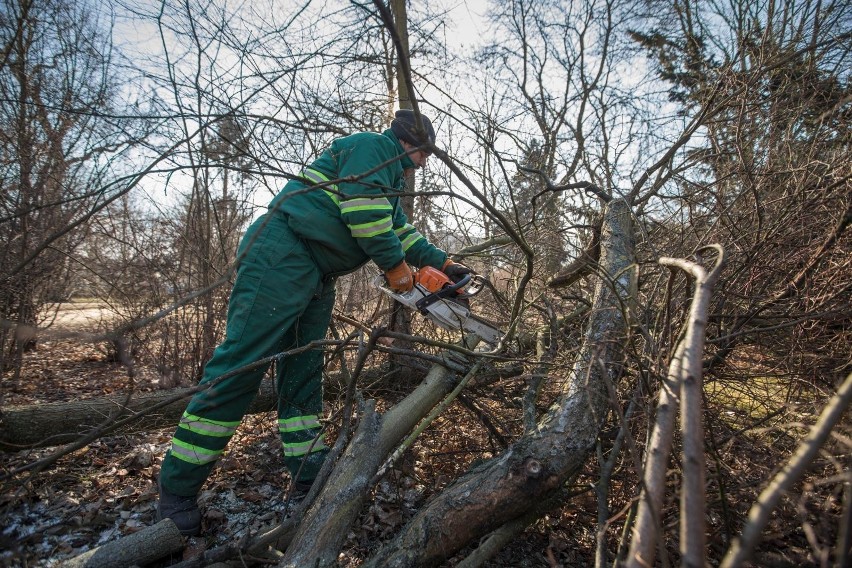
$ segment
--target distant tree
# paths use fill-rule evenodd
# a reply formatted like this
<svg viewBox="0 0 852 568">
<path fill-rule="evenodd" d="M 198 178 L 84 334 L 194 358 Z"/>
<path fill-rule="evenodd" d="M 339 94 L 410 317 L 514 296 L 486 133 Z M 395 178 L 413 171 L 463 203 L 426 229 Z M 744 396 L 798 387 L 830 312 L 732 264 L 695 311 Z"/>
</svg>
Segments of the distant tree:
<svg viewBox="0 0 852 568">
<path fill-rule="evenodd" d="M 793 9 L 793 3 L 781 1 L 760 8 L 748 3 L 735 3 L 726 9 L 686 2 L 673 5 L 651 4 L 655 14 L 651 31 L 633 33 L 633 37 L 656 59 L 659 76 L 670 83 L 669 98 L 682 104 L 683 112 L 711 111 L 703 144 L 688 153 L 692 166 L 670 186 L 677 189 L 661 198 L 671 206 L 682 207 L 687 224 L 669 235 L 687 248 L 707 239 L 736 243 L 730 260 L 735 268 L 720 282 L 729 295 L 726 309 L 730 316 L 750 314 L 748 318 L 719 322 L 737 337 L 723 342 L 731 348 L 746 337 L 738 333 L 752 317 L 764 321 L 792 314 L 813 319 L 795 340 L 786 330 L 759 336 L 781 358 L 792 356 L 814 357 L 815 364 L 807 367 L 811 377 L 845 375 L 850 371 L 849 356 L 844 350 L 826 350 L 820 337 L 836 324 L 836 316 L 850 300 L 850 291 L 835 279 L 845 270 L 843 233 L 850 208 L 849 190 L 850 114 L 848 101 L 852 93 L 844 63 L 849 63 L 847 45 L 841 40 L 852 12 L 845 2 L 827 2 L 817 11 Z M 801 273 L 833 262 L 839 271 Z M 840 248 L 818 249 L 831 238 Z M 718 29 L 711 26 L 710 21 L 722 23 Z M 797 290 L 787 289 L 795 281 Z"/>
<path fill-rule="evenodd" d="M 112 116 L 117 88 L 109 26 L 102 12 L 83 0 L 72 2 L 48 0 L 5 0 L 0 11 L 0 142 L 0 220 L 0 320 L 0 368 L 19 367 L 23 351 L 33 336 L 26 330 L 38 324 L 48 303 L 66 299 L 70 293 L 69 272 L 73 252 L 86 236 L 86 220 L 104 204 L 110 193 L 105 184 L 110 161 L 130 141 L 128 120 Z"/>
<path fill-rule="evenodd" d="M 782 429 L 788 419 L 784 403 L 835 389 L 835 384 L 852 370 L 848 349 L 851 295 L 849 226 L 852 222 L 852 187 L 849 175 L 850 138 L 848 25 L 852 11 L 845 1 L 802 5 L 784 0 L 759 4 L 739 1 L 724 5 L 692 2 L 648 2 L 648 27 L 631 35 L 652 56 L 658 77 L 666 82 L 668 97 L 680 114 L 703 129 L 682 152 L 668 154 L 674 162 L 659 161 L 657 170 L 642 177 L 634 188 L 638 211 L 657 212 L 646 216 L 654 224 L 650 236 L 658 249 L 684 255 L 706 242 L 722 242 L 729 252 L 728 263 L 717 284 L 719 294 L 709 317 L 710 352 L 705 361 L 709 410 L 704 414 L 711 442 L 759 419 L 751 417 L 736 427 L 724 418 L 737 406 L 724 394 L 731 391 L 765 409 L 758 416 Z M 724 520 L 723 541 L 742 530 L 728 508 L 737 500 L 749 499 L 747 481 L 720 468 L 709 473 L 708 484 L 727 494 L 710 508 Z M 655 522 L 637 525 L 628 560 L 631 567 L 653 563 L 662 510 L 654 509 Z M 658 345 L 675 346 L 676 338 L 657 322 L 648 326 Z M 833 533 L 811 539 L 811 546 L 829 562 Z M 818 491 L 805 489 L 796 507 L 825 499 Z M 749 472 L 761 469 L 751 456 L 742 456 Z M 766 398 L 767 383 L 779 396 L 774 402 Z M 646 305 L 650 310 L 677 309 L 658 305 L 653 299 Z M 835 554 L 845 558 L 839 535 Z M 696 512 L 682 507 L 682 520 Z"/>
<path fill-rule="evenodd" d="M 562 210 L 564 197 L 555 192 L 548 191 L 547 182 L 554 178 L 555 172 L 548 170 L 541 142 L 534 138 L 524 150 L 524 156 L 518 163 L 518 167 L 510 186 L 513 210 L 508 214 L 517 222 L 519 229 L 527 235 L 536 253 L 543 281 L 557 273 L 566 257 Z"/>
</svg>

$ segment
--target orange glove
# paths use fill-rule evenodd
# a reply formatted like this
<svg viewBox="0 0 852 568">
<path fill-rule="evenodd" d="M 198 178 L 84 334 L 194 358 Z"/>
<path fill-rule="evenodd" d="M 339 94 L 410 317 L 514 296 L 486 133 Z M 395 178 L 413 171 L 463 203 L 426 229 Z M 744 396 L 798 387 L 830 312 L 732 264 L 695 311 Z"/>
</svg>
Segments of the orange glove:
<svg viewBox="0 0 852 568">
<path fill-rule="evenodd" d="M 394 292 L 401 293 L 408 292 L 413 288 L 414 280 L 413 275 L 411 270 L 405 261 L 403 261 L 393 268 L 385 272 L 385 276 L 389 286 Z"/>
<path fill-rule="evenodd" d="M 453 262 L 448 258 L 441 270 L 454 282 L 460 281 L 464 276 L 473 273 L 472 269 L 462 264 Z"/>
</svg>

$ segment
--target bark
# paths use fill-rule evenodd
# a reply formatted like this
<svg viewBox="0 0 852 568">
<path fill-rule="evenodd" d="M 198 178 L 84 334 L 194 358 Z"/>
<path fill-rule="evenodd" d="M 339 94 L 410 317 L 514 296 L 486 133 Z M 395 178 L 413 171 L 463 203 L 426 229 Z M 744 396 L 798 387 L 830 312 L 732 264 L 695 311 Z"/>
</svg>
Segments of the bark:
<svg viewBox="0 0 852 568">
<path fill-rule="evenodd" d="M 689 327 L 684 338 L 684 359 L 680 381 L 682 407 L 681 414 L 681 431 L 683 439 L 683 485 L 681 493 L 681 529 L 680 548 L 684 567 L 703 568 L 705 563 L 706 532 L 705 511 L 706 507 L 704 437 L 702 417 L 703 413 L 702 357 L 704 349 L 707 317 L 713 289 L 725 262 L 725 256 L 722 247 L 716 246 L 716 264 L 708 274 L 699 264 L 677 260 L 660 259 L 661 264 L 679 267 L 689 272 L 697 280 L 689 317 Z"/>
<path fill-rule="evenodd" d="M 683 343 L 679 342 L 671 362 L 667 376 L 663 379 L 658 397 L 655 422 L 643 470 L 643 484 L 627 562 L 625 567 L 630 568 L 652 566 L 656 551 L 657 535 L 662 534 L 661 519 L 661 512 L 665 488 L 666 473 L 671 452 L 679 401 L 679 391 L 677 387 L 677 378 L 680 374 L 683 348 Z"/>
<path fill-rule="evenodd" d="M 63 563 L 65 568 L 124 568 L 130 566 L 141 566 L 146 565 L 171 554 L 181 551 L 184 546 L 184 540 L 174 523 L 168 518 L 156 524 L 84 553 Z"/>
<path fill-rule="evenodd" d="M 306 513 L 279 566 L 291 567 L 312 566 L 334 566 L 351 526 L 355 522 L 380 467 L 398 444 L 441 399 L 451 392 L 457 383 L 455 373 L 437 363 L 413 392 L 382 416 L 374 412 L 372 402 L 367 404 L 352 442 L 336 465 L 322 491 Z M 469 348 L 473 348 L 479 339 L 474 337 L 467 340 Z"/>
<path fill-rule="evenodd" d="M 601 240 L 601 267 L 610 278 L 597 281 L 592 313 L 583 346 L 565 389 L 557 401 L 539 422 L 537 430 L 521 438 L 504 453 L 474 468 L 423 508 L 397 537 L 382 548 L 364 567 L 433 566 L 441 563 L 465 546 L 522 517 L 555 492 L 584 465 L 597 437 L 608 406 L 605 381 L 613 381 L 620 375 L 627 325 L 622 307 L 632 288 L 633 244 L 630 210 L 624 200 L 615 200 L 607 206 Z"/>
<path fill-rule="evenodd" d="M 698 264 L 681 259 L 661 258 L 659 264 L 684 269 L 697 280 L 684 335 L 678 343 L 660 392 L 656 420 L 644 469 L 643 484 L 637 518 L 626 566 L 636 568 L 653 565 L 659 536 L 662 532 L 660 524 L 660 515 L 665 488 L 667 467 L 671 451 L 675 420 L 679 404 L 682 400 L 681 420 L 683 443 L 683 485 L 681 491 L 681 552 L 684 566 L 704 567 L 705 539 L 705 468 L 702 414 L 702 359 L 708 310 L 713 288 L 725 263 L 724 250 L 717 245 L 702 250 L 715 250 L 717 255 L 715 265 L 709 273 Z"/>
<path fill-rule="evenodd" d="M 395 72 L 400 109 L 412 110 L 412 105 L 410 91 L 410 84 L 405 78 L 404 65 L 409 59 L 409 47 L 408 24 L 406 0 L 392 0 L 389 5 L 393 17 L 396 36 L 399 40 L 396 61 Z M 411 312 L 395 299 L 388 328 L 400 333 L 411 334 Z M 414 211 L 416 184 L 416 177 L 413 169 L 405 173 L 405 194 L 400 197 L 400 203 L 405 214 L 411 220 L 415 219 Z M 399 355 L 393 355 L 392 360 L 398 365 L 406 365 L 408 357 Z M 398 344 L 405 349 L 412 349 L 412 344 L 407 341 L 403 341 Z"/>
<path fill-rule="evenodd" d="M 107 423 L 146 409 L 170 399 L 176 400 L 153 413 L 145 415 L 108 433 L 130 433 L 175 426 L 186 407 L 188 397 L 195 391 L 191 388 L 137 395 L 133 397 L 119 396 L 69 402 L 22 406 L 3 409 L 0 415 L 0 451 L 16 451 L 28 448 L 53 446 L 72 442 L 90 433 L 93 428 L 102 427 Z M 264 412 L 276 408 L 277 398 L 271 381 L 264 381 L 258 394 L 248 413 Z"/>
<path fill-rule="evenodd" d="M 129 434 L 176 426 L 195 388 L 187 388 L 137 395 L 128 401 L 127 395 L 58 403 L 10 407 L 0 410 L 0 451 L 12 451 L 65 444 L 75 441 L 99 428 L 105 429 L 98 437 L 114 433 Z M 376 384 L 386 380 L 401 381 L 410 381 L 423 377 L 423 371 L 413 371 L 407 368 L 390 370 L 384 367 L 377 367 L 365 371 L 364 380 Z M 276 408 L 277 398 L 272 381 L 263 381 L 258 393 L 247 414 L 266 412 Z M 330 397 L 335 395 L 335 387 L 343 383 L 339 373 L 331 373 L 328 381 Z M 105 427 L 110 423 L 138 412 L 144 414 L 118 428 Z M 490 370 L 485 376 L 494 377 L 513 376 L 519 373 L 520 369 Z M 145 415 L 144 410 L 171 399 L 175 401 Z"/>
<path fill-rule="evenodd" d="M 376 447 L 379 438 L 380 416 L 374 411 L 374 401 L 369 401 L 360 421 L 353 440 L 315 502 L 306 513 L 287 549 L 285 556 L 278 566 L 330 566 L 334 564 L 349 528 L 359 514 L 373 474 L 381 465 L 382 457 L 379 452 L 364 451 L 365 448 Z"/>
<path fill-rule="evenodd" d="M 593 227 L 593 236 L 591 242 L 569 266 L 561 271 L 547 282 L 547 286 L 554 288 L 562 288 L 570 286 L 575 282 L 593 272 L 593 267 L 598 263 L 600 255 L 600 237 L 601 225 L 596 223 Z"/>
</svg>

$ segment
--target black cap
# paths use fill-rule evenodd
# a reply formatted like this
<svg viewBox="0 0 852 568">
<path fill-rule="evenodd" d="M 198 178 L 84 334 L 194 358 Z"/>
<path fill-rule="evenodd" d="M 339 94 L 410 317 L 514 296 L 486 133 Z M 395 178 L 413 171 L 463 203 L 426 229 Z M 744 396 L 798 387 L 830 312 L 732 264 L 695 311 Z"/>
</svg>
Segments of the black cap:
<svg viewBox="0 0 852 568">
<path fill-rule="evenodd" d="M 418 131 L 417 122 L 413 110 L 407 109 L 402 109 L 395 112 L 395 118 L 391 124 L 391 128 L 394 133 L 399 139 L 415 146 L 420 146 L 426 143 L 426 138 L 423 137 L 423 133 Z M 420 116 L 428 142 L 435 144 L 436 136 L 435 131 L 430 120 L 425 116 L 421 114 Z"/>
</svg>

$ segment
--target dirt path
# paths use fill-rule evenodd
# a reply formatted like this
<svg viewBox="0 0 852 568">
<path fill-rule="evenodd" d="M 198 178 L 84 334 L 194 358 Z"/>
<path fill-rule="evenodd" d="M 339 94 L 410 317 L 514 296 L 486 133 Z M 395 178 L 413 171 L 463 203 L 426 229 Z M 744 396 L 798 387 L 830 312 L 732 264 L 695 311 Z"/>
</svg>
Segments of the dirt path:
<svg viewBox="0 0 852 568">
<path fill-rule="evenodd" d="M 92 331 L 105 328 L 117 315 L 114 310 L 102 303 L 86 301 L 63 302 L 59 305 L 56 317 L 53 324 L 53 329 L 68 331 Z"/>
</svg>

